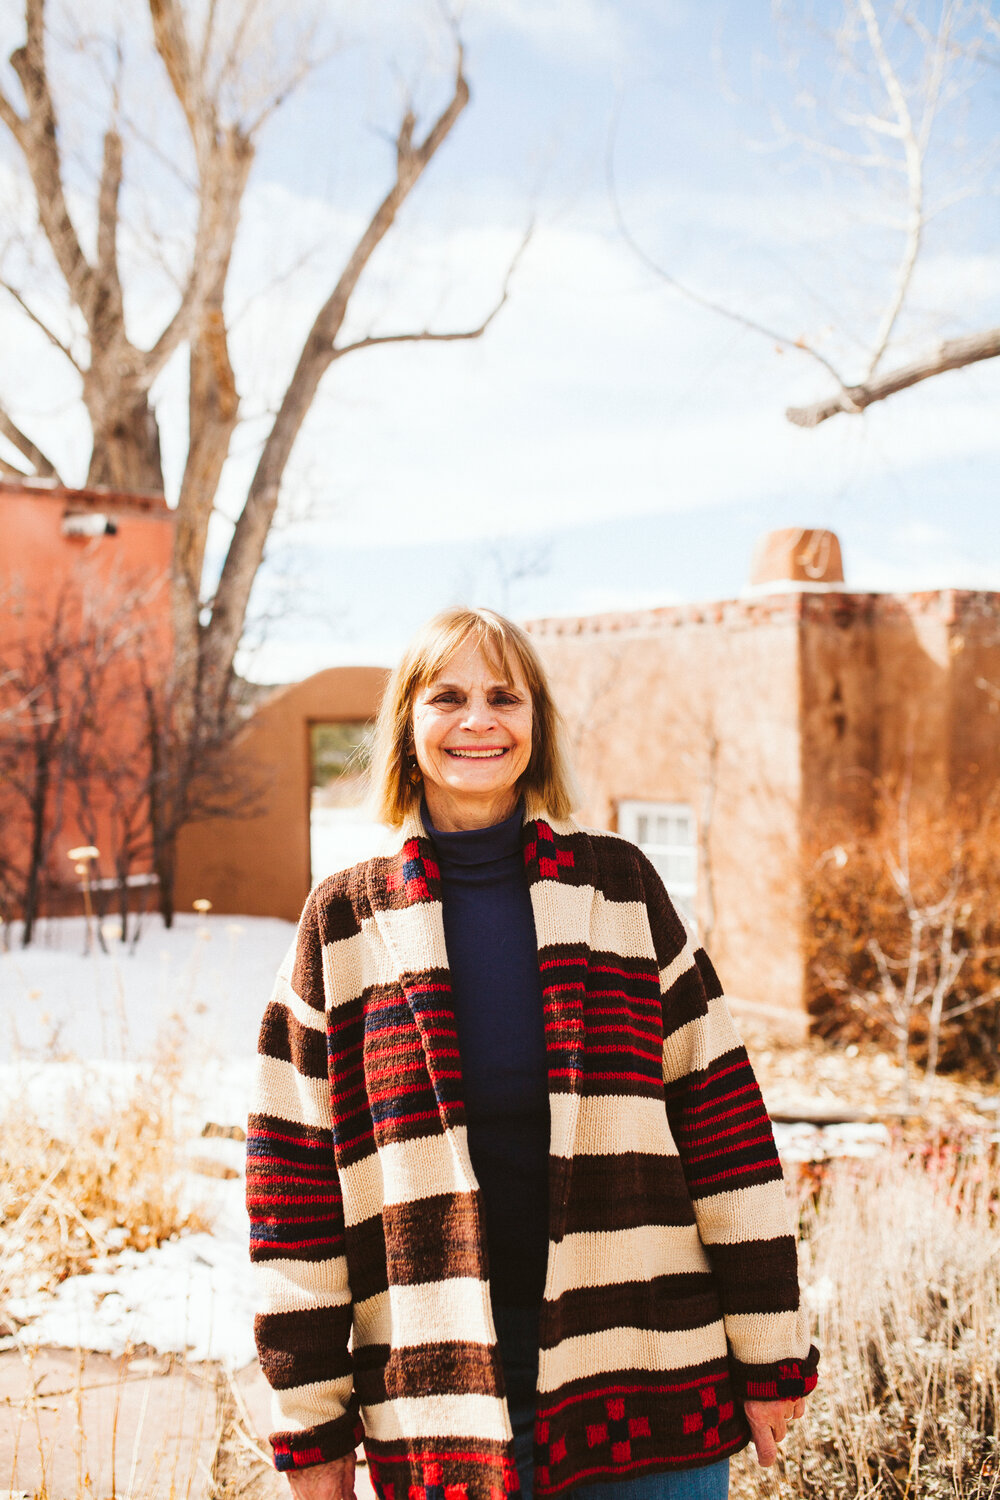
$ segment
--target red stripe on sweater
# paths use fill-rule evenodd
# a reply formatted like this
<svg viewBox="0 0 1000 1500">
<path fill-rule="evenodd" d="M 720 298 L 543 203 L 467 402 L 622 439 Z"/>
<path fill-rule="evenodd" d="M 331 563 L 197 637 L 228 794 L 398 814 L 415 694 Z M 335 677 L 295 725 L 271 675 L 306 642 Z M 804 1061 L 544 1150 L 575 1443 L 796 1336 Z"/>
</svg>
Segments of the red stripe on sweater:
<svg viewBox="0 0 1000 1500">
<path fill-rule="evenodd" d="M 567 1397 L 560 1402 L 550 1407 L 538 1409 L 538 1417 L 543 1418 L 552 1417 L 571 1405 L 618 1395 L 675 1393 L 701 1388 L 719 1381 L 725 1377 L 725 1371 L 715 1375 L 687 1381 L 653 1385 L 616 1385 L 595 1390 L 589 1389 Z"/>
<path fill-rule="evenodd" d="M 249 1134 L 248 1141 L 252 1143 L 256 1139 L 268 1139 L 279 1140 L 309 1149 L 329 1149 L 329 1142 L 304 1139 L 300 1136 L 289 1135 L 266 1129 L 254 1128 Z"/>
<path fill-rule="evenodd" d="M 339 1205 L 342 1201 L 340 1194 L 318 1194 L 308 1195 L 266 1194 L 252 1193 L 248 1192 L 246 1196 L 247 1205 L 260 1206 L 271 1204 L 308 1204 L 317 1205 L 326 1203 Z M 279 1222 L 304 1222 L 304 1220 L 285 1218 Z"/>
<path fill-rule="evenodd" d="M 588 1026 L 588 1033 L 594 1035 L 610 1033 L 622 1033 L 634 1036 L 647 1041 L 657 1041 L 657 1033 L 652 1033 L 648 1031 L 620 1024 Z M 658 1051 L 655 1055 L 658 1062 L 661 1058 Z"/>
<path fill-rule="evenodd" d="M 731 1129 L 708 1136 L 695 1138 L 689 1142 L 685 1142 L 685 1155 L 687 1160 L 692 1161 L 703 1160 L 718 1155 L 718 1149 L 706 1151 L 697 1155 L 692 1155 L 689 1148 L 694 1147 L 708 1146 L 712 1143 L 737 1135 L 746 1130 L 759 1128 L 767 1119 L 765 1115 L 753 1119 Z M 761 1137 L 756 1139 L 732 1144 L 738 1149 L 752 1145 Z"/>
<path fill-rule="evenodd" d="M 336 1236 L 324 1236 L 312 1239 L 293 1241 L 286 1241 L 258 1240 L 250 1236 L 250 1250 L 280 1248 L 284 1250 L 308 1248 L 328 1244 L 332 1245 L 343 1239 L 342 1235 Z"/>
<path fill-rule="evenodd" d="M 588 1042 L 586 1048 L 587 1054 L 620 1053 L 627 1049 L 609 1044 L 592 1044 Z M 635 1055 L 644 1057 L 658 1065 L 661 1060 L 660 1052 L 647 1052 L 637 1047 L 632 1047 L 628 1050 Z"/>
<path fill-rule="evenodd" d="M 747 1173 L 761 1170 L 763 1167 L 779 1165 L 777 1155 L 771 1160 L 767 1161 L 750 1163 L 708 1176 L 697 1175 L 694 1179 L 695 1183 L 700 1187 L 706 1184 L 725 1180 L 743 1175 Z"/>
</svg>

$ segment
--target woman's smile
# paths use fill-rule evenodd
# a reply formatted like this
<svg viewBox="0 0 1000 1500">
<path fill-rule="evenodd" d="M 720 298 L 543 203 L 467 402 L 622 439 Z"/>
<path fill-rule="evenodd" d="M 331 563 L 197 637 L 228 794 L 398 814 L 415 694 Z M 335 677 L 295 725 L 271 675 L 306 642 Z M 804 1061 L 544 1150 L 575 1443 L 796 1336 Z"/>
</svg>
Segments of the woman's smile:
<svg viewBox="0 0 1000 1500">
<path fill-rule="evenodd" d="M 476 759 L 495 758 L 508 754 L 508 747 L 486 748 L 454 748 L 446 747 L 446 753 L 451 756 L 461 758 L 472 758 Z"/>
</svg>

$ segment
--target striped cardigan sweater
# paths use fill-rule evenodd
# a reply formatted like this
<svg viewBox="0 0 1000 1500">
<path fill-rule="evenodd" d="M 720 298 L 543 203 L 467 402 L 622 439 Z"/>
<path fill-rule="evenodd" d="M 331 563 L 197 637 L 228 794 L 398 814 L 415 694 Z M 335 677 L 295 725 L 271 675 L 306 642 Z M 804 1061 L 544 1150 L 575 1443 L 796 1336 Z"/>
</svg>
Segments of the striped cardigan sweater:
<svg viewBox="0 0 1000 1500">
<path fill-rule="evenodd" d="M 799 1304 L 795 1248 L 769 1118 L 708 958 L 690 939 L 651 865 L 636 847 L 615 836 L 543 818 L 525 822 L 523 843 L 542 977 L 550 1098 L 550 1239 L 541 1323 L 535 1435 L 535 1483 L 539 1497 L 602 1478 L 699 1467 L 737 1451 L 749 1440 L 740 1398 L 798 1397 L 813 1388 L 817 1360 Z M 261 1308 L 255 1326 L 261 1366 L 274 1391 L 273 1453 L 279 1470 L 307 1466 L 348 1454 L 362 1437 L 381 1500 L 504 1500 L 519 1489 L 492 1315 L 480 1196 L 468 1150 L 435 852 L 415 812 L 394 850 L 329 878 L 312 891 L 262 1023 L 256 1101 L 249 1121 L 247 1187 Z"/>
</svg>

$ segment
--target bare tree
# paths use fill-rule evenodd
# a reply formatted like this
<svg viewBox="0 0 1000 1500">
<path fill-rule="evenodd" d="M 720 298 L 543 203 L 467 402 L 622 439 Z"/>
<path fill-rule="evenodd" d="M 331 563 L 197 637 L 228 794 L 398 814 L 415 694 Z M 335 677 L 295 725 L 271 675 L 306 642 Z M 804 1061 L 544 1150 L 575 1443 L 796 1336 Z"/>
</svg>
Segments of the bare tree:
<svg viewBox="0 0 1000 1500">
<path fill-rule="evenodd" d="M 135 756 L 122 766 L 122 739 L 109 732 L 125 688 L 125 668 L 144 629 L 140 598 L 127 588 L 91 592 L 63 586 L 48 609 L 24 612 L 19 635 L 8 624 L 0 655 L 0 809 L 3 866 L 8 906 L 16 905 L 23 919 L 23 944 L 30 944 L 37 918 L 48 895 L 66 884 L 67 869 L 60 839 L 70 825 L 93 833 L 92 808 L 103 768 L 125 779 L 136 772 Z"/>
<path fill-rule="evenodd" d="M 795 90 L 809 116 L 805 127 L 791 123 L 774 109 L 772 148 L 794 153 L 801 161 L 822 165 L 842 188 L 853 182 L 878 202 L 880 220 L 865 232 L 876 255 L 885 229 L 897 245 L 882 301 L 864 334 L 842 336 L 834 348 L 823 334 L 791 333 L 701 290 L 674 274 L 641 246 L 626 222 L 614 183 L 613 152 L 609 152 L 609 185 L 620 230 L 642 262 L 677 293 L 787 349 L 800 351 L 822 370 L 832 387 L 829 396 L 785 411 L 792 424 L 812 428 L 840 413 L 854 414 L 933 377 L 1000 356 L 1000 325 L 964 331 L 924 347 L 914 358 L 900 358 L 904 342 L 913 342 L 905 317 L 914 310 L 914 275 L 926 251 L 927 229 L 943 214 L 992 191 L 990 181 L 1000 155 L 1000 134 L 987 143 L 982 162 L 965 164 L 982 178 L 978 188 L 943 169 L 935 154 L 941 145 L 942 121 L 949 107 L 991 87 L 1000 61 L 1000 24 L 985 0 L 946 0 L 932 8 L 921 0 L 840 0 L 840 25 L 823 35 L 824 53 L 818 63 L 829 74 L 829 127 L 818 134 L 813 89 L 803 80 Z M 790 17 L 802 22 L 801 8 L 772 0 L 779 27 Z M 962 307 L 952 308 L 949 319 L 960 328 L 965 320 Z M 824 296 L 824 322 L 830 312 Z M 849 309 L 839 308 L 841 322 Z"/>
<path fill-rule="evenodd" d="M 942 1054 L 942 1041 L 957 1022 L 1000 1001 L 997 967 L 1000 951 L 989 941 L 995 930 L 993 815 L 982 819 L 971 831 L 946 827 L 913 810 L 908 780 L 882 826 L 862 846 L 826 848 L 815 864 L 826 890 L 827 944 L 813 959 L 814 977 L 868 1028 L 893 1040 L 900 1071 L 900 1108 L 911 1106 L 910 1059 L 919 1041 L 923 1075 L 920 1106 L 929 1103 Z"/>
<path fill-rule="evenodd" d="M 0 285 L 16 307 L 75 370 L 93 437 L 88 482 L 130 490 L 163 490 L 160 431 L 151 396 L 153 384 L 177 350 L 188 349 L 188 433 L 176 511 L 176 532 L 171 582 L 175 664 L 169 703 L 172 776 L 162 781 L 163 830 L 177 830 L 187 818 L 190 784 L 208 745 L 233 728 L 233 664 L 291 454 L 326 372 L 336 362 L 367 349 L 403 342 L 471 340 L 481 337 L 507 299 L 506 281 L 494 306 L 475 326 L 457 330 L 415 329 L 345 337 L 345 321 L 360 281 L 407 201 L 470 100 L 462 47 L 456 35 L 451 89 L 435 117 L 422 129 L 413 106 L 405 106 L 394 135 L 388 184 L 313 317 L 287 386 L 273 412 L 211 596 L 204 597 L 208 530 L 240 410 L 240 394 L 231 356 L 227 289 L 245 192 L 263 127 L 314 66 L 318 47 L 302 5 L 291 14 L 270 0 L 240 0 L 200 7 L 182 0 L 146 0 L 153 54 L 143 55 L 140 19 L 128 37 L 101 36 L 110 74 L 106 96 L 101 159 L 88 212 L 94 229 L 92 248 L 77 224 L 81 191 L 78 173 L 72 182 L 57 82 L 51 63 L 53 0 L 24 0 L 24 41 L 10 56 L 21 94 L 0 88 L 0 120 L 12 140 L 37 210 L 38 231 L 66 303 L 66 329 L 32 294 L 31 284 L 4 269 Z M 185 133 L 171 148 L 192 178 L 193 209 L 183 272 L 173 305 L 154 338 L 136 339 L 128 312 L 126 204 L 131 146 L 138 148 L 123 106 L 123 72 L 136 52 L 140 68 L 158 70 Z M 10 413 L 0 410 L 0 431 L 36 476 L 58 478 L 57 468 Z M 144 170 L 162 170 L 171 196 L 177 195 L 171 150 L 157 154 L 145 150 Z M 283 44 L 297 21 L 298 46 Z"/>
<path fill-rule="evenodd" d="M 553 547 L 551 540 L 544 538 L 493 537 L 480 545 L 471 566 L 459 583 L 458 592 L 462 598 L 472 597 L 493 606 L 507 616 L 512 612 L 517 593 L 525 583 L 547 576 L 551 572 Z"/>
</svg>

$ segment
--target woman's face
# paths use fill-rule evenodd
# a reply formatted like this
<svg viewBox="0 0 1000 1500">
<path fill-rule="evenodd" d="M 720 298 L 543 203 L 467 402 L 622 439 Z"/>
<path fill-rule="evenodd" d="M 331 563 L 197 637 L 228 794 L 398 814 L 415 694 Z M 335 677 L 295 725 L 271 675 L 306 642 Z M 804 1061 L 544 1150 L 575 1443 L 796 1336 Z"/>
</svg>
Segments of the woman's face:
<svg viewBox="0 0 1000 1500">
<path fill-rule="evenodd" d="M 518 666 L 512 662 L 513 680 L 505 681 L 498 677 L 478 648 L 470 641 L 459 648 L 435 679 L 419 688 L 414 699 L 412 726 L 414 749 L 422 777 L 429 814 L 434 825 L 444 831 L 491 826 L 512 814 L 518 798 L 517 783 L 529 764 L 532 745 L 532 700 Z"/>
</svg>

